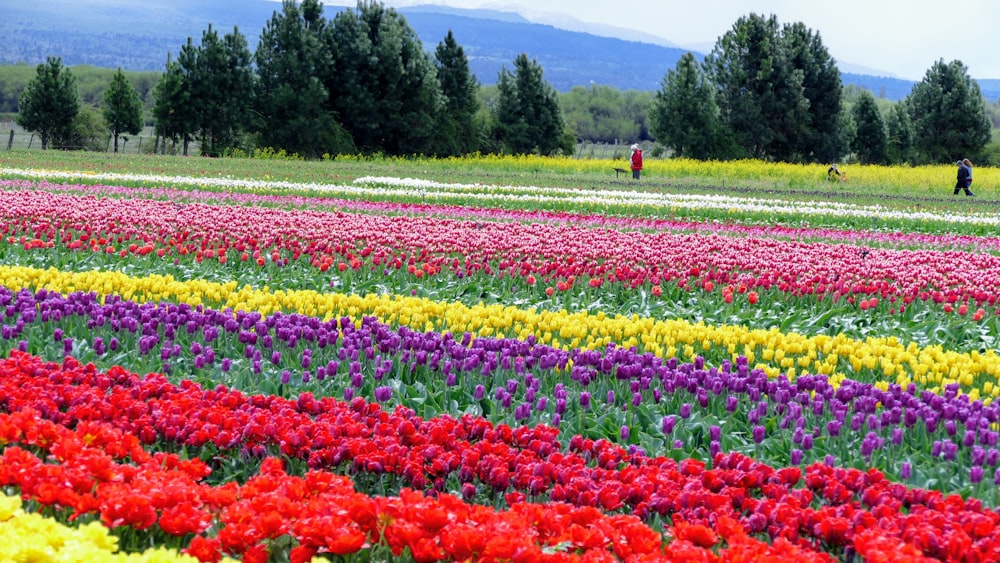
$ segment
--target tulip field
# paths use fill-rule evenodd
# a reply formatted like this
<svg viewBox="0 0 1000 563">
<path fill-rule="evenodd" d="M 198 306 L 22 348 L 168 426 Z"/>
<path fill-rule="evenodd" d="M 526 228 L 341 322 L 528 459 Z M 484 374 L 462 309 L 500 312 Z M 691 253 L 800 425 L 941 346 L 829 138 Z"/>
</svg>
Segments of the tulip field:
<svg viewBox="0 0 1000 563">
<path fill-rule="evenodd" d="M 1000 192 L 1000 171 L 976 168 L 977 199 L 951 196 L 952 167 L 857 167 L 843 184 L 830 185 L 821 166 L 653 160 L 642 182 L 615 181 L 611 162 L 528 159 L 267 161 L 13 152 L 0 156 L 0 561 L 360 561 L 846 561 L 1000 561 Z"/>
</svg>

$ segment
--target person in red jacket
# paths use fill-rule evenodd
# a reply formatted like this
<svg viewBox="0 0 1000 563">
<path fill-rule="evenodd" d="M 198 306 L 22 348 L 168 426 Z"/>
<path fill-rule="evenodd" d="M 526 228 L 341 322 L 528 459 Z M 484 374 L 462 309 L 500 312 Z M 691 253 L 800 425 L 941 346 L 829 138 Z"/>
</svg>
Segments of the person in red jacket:
<svg viewBox="0 0 1000 563">
<path fill-rule="evenodd" d="M 631 152 L 630 161 L 633 179 L 637 180 L 640 178 L 640 174 L 643 167 L 643 161 L 642 150 L 638 144 L 633 144 L 631 147 Z"/>
</svg>

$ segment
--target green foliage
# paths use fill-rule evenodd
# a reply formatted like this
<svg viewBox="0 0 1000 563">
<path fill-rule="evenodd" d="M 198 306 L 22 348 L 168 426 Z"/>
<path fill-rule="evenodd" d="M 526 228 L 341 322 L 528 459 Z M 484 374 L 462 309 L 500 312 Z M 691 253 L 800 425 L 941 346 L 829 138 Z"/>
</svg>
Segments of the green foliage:
<svg viewBox="0 0 1000 563">
<path fill-rule="evenodd" d="M 165 115 L 172 121 L 169 127 L 157 127 L 183 139 L 185 156 L 192 135 L 200 135 L 202 155 L 216 156 L 235 146 L 248 126 L 253 88 L 253 74 L 251 66 L 251 57 L 246 40 L 236 27 L 221 39 L 210 24 L 203 33 L 200 45 L 195 46 L 190 36 L 178 56 L 179 73 L 171 67 L 168 59 L 168 76 L 173 83 L 161 93 L 176 94 L 176 98 L 167 97 L 154 112 L 158 117 Z M 179 75 L 180 86 L 176 83 Z"/>
<path fill-rule="evenodd" d="M 105 91 L 116 71 L 110 68 L 102 68 L 85 65 L 68 66 L 73 73 L 78 93 L 82 104 L 96 107 L 101 105 Z M 18 98 L 35 74 L 35 67 L 23 63 L 13 65 L 0 65 L 0 113 L 16 113 L 18 106 Z M 141 99 L 144 108 L 151 108 L 153 101 L 152 91 L 159 78 L 161 73 L 152 71 L 138 72 L 123 71 L 126 77 Z"/>
<path fill-rule="evenodd" d="M 139 133 L 142 128 L 142 104 L 138 95 L 126 78 L 122 71 L 118 69 L 104 95 L 103 118 L 114 139 L 114 153 L 118 152 L 120 134 L 125 133 L 134 135 Z"/>
<path fill-rule="evenodd" d="M 624 92 L 613 87 L 592 84 L 589 88 L 582 86 L 575 86 L 570 92 L 559 94 L 559 100 L 566 126 L 576 132 L 577 136 L 588 141 L 601 143 L 632 142 L 646 138 L 643 125 L 647 118 L 647 109 L 652 102 L 652 95 L 647 92 L 630 91 Z"/>
<path fill-rule="evenodd" d="M 529 60 L 524 52 L 514 60 L 515 72 L 511 73 L 505 67 L 499 75 L 496 113 L 498 138 L 506 152 L 513 154 L 538 153 L 544 155 L 554 154 L 563 144 L 562 137 L 564 126 L 555 90 L 544 80 L 541 66 L 535 60 Z"/>
<path fill-rule="evenodd" d="M 327 152 L 339 153 L 353 146 L 352 142 L 342 142 L 350 137 L 335 120 L 330 108 L 329 94 L 321 78 L 330 74 L 330 51 L 322 36 L 326 27 L 326 20 L 321 18 L 322 6 L 315 0 L 305 0 L 301 6 L 290 0 L 284 0 L 281 13 L 275 12 L 262 33 L 255 54 L 257 73 L 255 104 L 256 126 L 261 144 L 316 158 Z"/>
<path fill-rule="evenodd" d="M 834 162 L 846 151 L 847 143 L 839 127 L 839 117 L 842 106 L 842 81 L 836 62 L 823 44 L 819 35 L 800 22 L 784 26 L 781 39 L 792 67 L 803 72 L 803 94 L 808 101 L 808 118 L 804 134 L 791 139 L 790 148 L 796 160 L 807 162 Z"/>
<path fill-rule="evenodd" d="M 996 142 L 989 143 L 983 150 L 980 157 L 981 161 L 979 164 L 983 166 L 1000 167 L 1000 143 Z"/>
<path fill-rule="evenodd" d="M 800 23 L 780 27 L 776 17 L 751 14 L 739 19 L 730 31 L 720 38 L 705 63 L 710 79 L 716 88 L 718 104 L 726 138 L 734 143 L 735 155 L 794 162 L 834 161 L 847 148 L 847 140 L 841 127 L 841 78 L 834 61 L 822 43 L 820 37 Z"/>
<path fill-rule="evenodd" d="M 421 154 L 426 152 L 433 136 L 438 116 L 444 105 L 436 70 L 415 32 L 396 11 L 377 2 L 361 0 L 355 10 L 343 10 L 336 15 L 329 31 L 325 36 L 333 57 L 333 73 L 323 79 L 330 93 L 333 110 L 360 150 L 368 153 L 381 152 L 391 155 Z"/>
<path fill-rule="evenodd" d="M 730 31 L 721 37 L 706 62 L 706 67 L 717 89 L 722 120 L 743 155 L 756 158 L 790 161 L 795 156 L 794 141 L 806 133 L 809 116 L 807 99 L 803 90 L 804 75 L 801 69 L 794 68 L 783 45 L 777 18 L 750 14 L 739 19 Z"/>
<path fill-rule="evenodd" d="M 964 64 L 957 60 L 947 64 L 940 59 L 927 72 L 923 80 L 915 85 L 906 100 L 907 105 L 914 128 L 918 163 L 936 163 L 952 161 L 962 157 L 976 158 L 990 140 L 990 125 L 985 103 L 977 83 L 970 78 Z"/>
<path fill-rule="evenodd" d="M 451 29 L 445 38 L 437 47 L 435 53 L 435 62 L 437 77 L 444 99 L 444 110 L 439 117 L 433 144 L 433 153 L 439 156 L 457 156 L 473 152 L 481 148 L 481 123 L 477 123 L 476 116 L 481 106 L 477 94 L 479 86 L 476 79 L 470 72 L 467 58 L 462 47 L 457 42 Z"/>
<path fill-rule="evenodd" d="M 289 153 L 282 149 L 275 150 L 273 147 L 255 148 L 249 151 L 237 147 L 229 149 L 225 152 L 224 156 L 230 158 L 245 158 L 263 160 L 290 161 L 301 161 L 305 159 L 297 153 Z"/>
<path fill-rule="evenodd" d="M 913 124 L 906 106 L 905 102 L 900 102 L 893 105 L 886 115 L 885 119 L 888 137 L 887 142 L 887 148 L 889 161 L 897 164 L 914 163 L 914 135 Z"/>
<path fill-rule="evenodd" d="M 657 141 L 673 149 L 675 156 L 706 159 L 718 154 L 721 126 L 713 87 L 691 53 L 686 53 L 678 62 L 676 68 L 669 70 L 662 82 L 662 88 L 657 94 L 650 113 L 650 130 Z"/>
<path fill-rule="evenodd" d="M 195 110 L 197 127 L 201 138 L 201 151 L 203 155 L 218 156 L 227 148 L 233 147 L 238 136 L 248 123 L 253 81 L 251 58 L 245 38 L 236 28 L 221 39 L 210 24 L 203 33 L 201 43 L 193 58 L 194 65 L 184 69 L 189 83 L 190 94 Z M 188 59 L 181 59 L 182 68 Z"/>
<path fill-rule="evenodd" d="M 887 129 L 882 115 L 877 106 L 873 95 L 869 91 L 864 91 L 852 109 L 852 114 L 856 127 L 855 137 L 851 147 L 862 164 L 887 164 L 889 158 Z"/>
<path fill-rule="evenodd" d="M 83 106 L 74 118 L 68 136 L 60 141 L 60 148 L 63 148 L 103 152 L 107 150 L 107 143 L 109 135 L 109 130 L 102 113 L 87 106 Z"/>
<path fill-rule="evenodd" d="M 70 70 L 62 66 L 61 59 L 56 57 L 49 57 L 47 63 L 38 65 L 36 69 L 36 77 L 30 81 L 19 97 L 19 111 L 16 122 L 27 130 L 38 132 L 43 150 L 48 148 L 50 142 L 66 147 L 71 134 L 73 121 L 79 111 L 80 103 L 74 78 Z"/>
<path fill-rule="evenodd" d="M 155 101 L 152 113 L 155 119 L 155 132 L 164 138 L 162 149 L 165 154 L 167 144 L 165 139 L 170 139 L 175 143 L 179 140 L 183 140 L 184 144 L 183 153 L 187 156 L 187 150 L 190 139 L 196 131 L 196 118 L 191 100 L 189 83 L 185 78 L 185 73 L 178 60 L 174 62 L 168 54 L 165 73 L 154 89 L 154 95 Z M 186 56 L 190 55 L 193 48 L 189 39 L 187 50 L 182 49 L 182 55 Z"/>
</svg>

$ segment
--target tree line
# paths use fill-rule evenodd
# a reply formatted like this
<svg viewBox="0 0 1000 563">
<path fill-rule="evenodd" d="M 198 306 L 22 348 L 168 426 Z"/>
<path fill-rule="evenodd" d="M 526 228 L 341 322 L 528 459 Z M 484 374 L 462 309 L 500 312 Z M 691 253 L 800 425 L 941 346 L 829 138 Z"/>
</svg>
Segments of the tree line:
<svg viewBox="0 0 1000 563">
<path fill-rule="evenodd" d="M 700 64 L 688 53 L 666 75 L 650 111 L 651 133 L 659 142 L 672 148 L 675 154 L 699 158 L 754 158 L 793 162 L 836 162 L 851 153 L 861 163 L 914 163 L 943 162 L 964 156 L 979 157 L 990 141 L 991 123 L 986 103 L 963 63 L 937 61 L 908 96 L 882 114 L 871 91 L 861 90 L 849 109 L 843 102 L 843 90 L 837 66 L 817 34 L 800 23 L 780 25 L 776 17 L 751 14 L 741 18 L 717 42 L 709 56 Z"/>
<path fill-rule="evenodd" d="M 267 147 L 312 158 L 345 153 L 451 156 L 473 153 L 571 153 L 578 140 L 605 142 L 655 141 L 672 155 L 704 159 L 754 158 L 793 162 L 836 162 L 849 157 L 864 163 L 922 163 L 985 156 L 997 110 L 986 103 L 963 63 L 937 61 L 903 101 L 887 106 L 865 89 L 844 89 L 835 63 L 817 34 L 801 23 L 781 25 L 775 16 L 748 15 L 739 19 L 702 62 L 689 53 L 664 75 L 659 92 L 620 91 L 606 86 L 577 87 L 559 96 L 545 80 L 541 66 L 523 53 L 514 58 L 512 71 L 504 67 L 495 86 L 481 87 L 469 70 L 468 59 L 450 30 L 431 55 L 400 14 L 376 1 L 364 0 L 326 20 L 319 0 L 285 0 L 263 30 L 253 54 L 237 27 L 222 36 L 210 25 L 197 44 L 189 38 L 152 89 L 151 113 L 157 134 L 186 154 L 195 139 L 202 154 L 215 156 Z M 19 96 L 18 122 L 41 135 L 44 146 L 81 146 L 73 131 L 80 110 L 71 72 L 51 57 Z M 135 133 L 131 85 L 118 70 L 105 94 L 103 116 L 110 136 Z"/>
</svg>

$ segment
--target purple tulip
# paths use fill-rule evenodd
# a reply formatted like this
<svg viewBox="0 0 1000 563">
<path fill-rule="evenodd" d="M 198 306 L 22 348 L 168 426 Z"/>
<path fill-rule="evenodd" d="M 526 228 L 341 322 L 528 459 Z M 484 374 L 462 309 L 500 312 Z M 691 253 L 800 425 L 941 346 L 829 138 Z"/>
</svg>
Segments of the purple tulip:
<svg viewBox="0 0 1000 563">
<path fill-rule="evenodd" d="M 758 444 L 762 442 L 765 437 L 766 431 L 765 427 L 761 425 L 758 425 L 754 427 L 752 432 L 753 436 L 754 442 Z"/>
<path fill-rule="evenodd" d="M 900 470 L 900 478 L 905 481 L 910 479 L 912 472 L 911 464 L 908 462 L 902 462 Z"/>
<path fill-rule="evenodd" d="M 739 405 L 739 401 L 737 397 L 733 395 L 728 395 L 726 403 L 726 411 L 732 413 L 736 411 Z"/>
<path fill-rule="evenodd" d="M 380 386 L 375 388 L 374 393 L 374 397 L 378 403 L 382 403 L 386 402 L 390 400 L 392 396 L 392 388 L 389 386 Z"/>
<path fill-rule="evenodd" d="M 980 446 L 973 446 L 972 451 L 971 460 L 973 465 L 983 465 L 986 460 L 986 451 Z"/>
<path fill-rule="evenodd" d="M 970 476 L 969 476 L 971 483 L 976 484 L 980 483 L 984 476 L 985 472 L 981 466 L 973 466 L 970 470 Z"/>
<path fill-rule="evenodd" d="M 892 444 L 898 446 L 902 444 L 903 440 L 903 432 L 902 428 L 897 427 L 892 430 L 891 441 Z"/>
<path fill-rule="evenodd" d="M 622 425 L 620 429 L 620 438 L 622 442 L 628 442 L 630 434 L 630 429 L 628 425 Z"/>
<path fill-rule="evenodd" d="M 691 413 L 691 409 L 692 407 L 690 403 L 683 403 L 680 409 L 680 413 L 681 418 L 686 419 L 690 417 Z"/>
<path fill-rule="evenodd" d="M 676 423 L 676 416 L 672 415 L 667 415 L 669 416 L 664 417 L 661 424 L 661 430 L 664 434 L 668 434 L 672 433 Z"/>
<path fill-rule="evenodd" d="M 971 447 L 975 444 L 976 440 L 976 435 L 974 431 L 970 430 L 966 430 L 964 434 L 962 444 L 966 447 Z"/>
<path fill-rule="evenodd" d="M 291 377 L 291 372 L 288 370 L 283 370 L 281 374 L 281 382 L 283 385 L 287 385 L 290 383 Z"/>
<path fill-rule="evenodd" d="M 721 427 L 713 425 L 714 426 L 710 426 L 709 431 L 710 441 L 721 441 Z"/>
<path fill-rule="evenodd" d="M 791 465 L 798 465 L 802 463 L 803 455 L 803 451 L 799 449 L 792 449 L 790 457 Z"/>
<path fill-rule="evenodd" d="M 721 442 L 712 440 L 714 441 L 710 441 L 709 447 L 709 451 L 710 457 L 714 459 L 717 455 L 721 453 Z"/>
<path fill-rule="evenodd" d="M 946 460 L 953 460 L 957 457 L 958 445 L 953 442 L 949 440 L 944 442 L 943 449 L 943 455 Z"/>
<path fill-rule="evenodd" d="M 591 396 L 589 392 L 581 392 L 579 398 L 579 403 L 582 408 L 586 410 L 589 409 L 591 402 Z"/>
<path fill-rule="evenodd" d="M 540 396 L 537 400 L 535 404 L 535 411 L 540 412 L 545 411 L 547 407 L 547 398 L 544 396 Z"/>
</svg>

